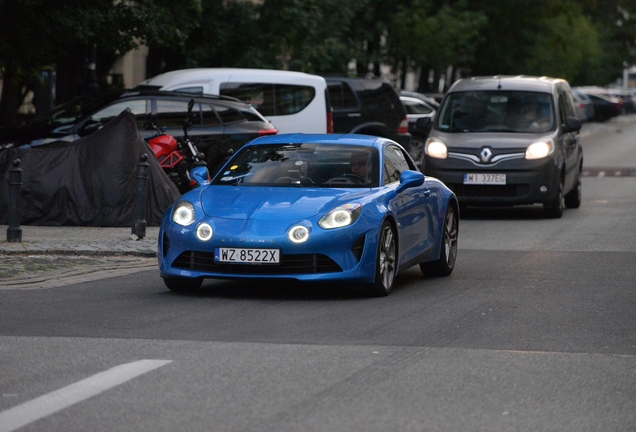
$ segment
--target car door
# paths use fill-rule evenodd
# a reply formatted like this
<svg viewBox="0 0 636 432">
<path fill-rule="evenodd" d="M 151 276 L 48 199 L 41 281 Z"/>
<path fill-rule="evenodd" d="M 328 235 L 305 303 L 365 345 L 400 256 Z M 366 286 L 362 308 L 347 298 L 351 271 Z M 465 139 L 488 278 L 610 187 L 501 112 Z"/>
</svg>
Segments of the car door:
<svg viewBox="0 0 636 432">
<path fill-rule="evenodd" d="M 409 188 L 399 193 L 389 201 L 389 208 L 396 216 L 398 225 L 399 253 L 399 261 L 400 265 L 415 259 L 431 246 L 432 241 L 429 237 L 429 222 L 430 218 L 428 202 L 430 196 L 423 184 L 422 186 Z M 383 149 L 383 182 L 385 186 L 397 187 L 402 173 L 407 170 L 416 170 L 414 166 L 410 165 L 402 149 L 395 145 L 389 144 Z"/>
<path fill-rule="evenodd" d="M 361 106 L 355 93 L 348 83 L 343 81 L 335 81 L 327 80 L 329 96 L 333 109 L 332 113 L 334 133 L 348 133 L 361 123 Z"/>
</svg>

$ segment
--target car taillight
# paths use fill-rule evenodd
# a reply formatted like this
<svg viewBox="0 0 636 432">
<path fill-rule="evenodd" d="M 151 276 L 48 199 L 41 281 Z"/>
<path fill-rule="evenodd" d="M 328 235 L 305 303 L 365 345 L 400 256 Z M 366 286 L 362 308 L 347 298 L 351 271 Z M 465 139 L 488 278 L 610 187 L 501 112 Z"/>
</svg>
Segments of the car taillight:
<svg viewBox="0 0 636 432">
<path fill-rule="evenodd" d="M 398 127 L 398 133 L 400 134 L 404 134 L 408 132 L 408 120 L 406 116 L 405 116 L 403 120 L 400 123 Z"/>
<path fill-rule="evenodd" d="M 274 135 L 278 133 L 278 130 L 276 129 L 265 129 L 263 130 L 259 130 L 258 133 L 261 136 L 270 135 Z"/>
<path fill-rule="evenodd" d="M 333 132 L 333 118 L 332 113 L 331 111 L 327 111 L 326 115 L 327 119 L 327 132 L 328 134 L 332 134 Z"/>
</svg>

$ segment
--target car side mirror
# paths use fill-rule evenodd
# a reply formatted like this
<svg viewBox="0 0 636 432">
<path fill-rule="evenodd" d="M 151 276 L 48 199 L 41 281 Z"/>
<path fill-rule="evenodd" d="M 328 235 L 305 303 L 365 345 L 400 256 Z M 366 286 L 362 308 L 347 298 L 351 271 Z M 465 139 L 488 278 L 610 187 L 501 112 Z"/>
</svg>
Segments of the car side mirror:
<svg viewBox="0 0 636 432">
<path fill-rule="evenodd" d="M 424 176 L 421 172 L 412 170 L 406 170 L 400 174 L 400 183 L 397 189 L 396 188 L 396 193 L 400 193 L 405 190 L 409 188 L 420 186 L 424 183 Z"/>
<path fill-rule="evenodd" d="M 582 124 L 580 120 L 578 118 L 574 117 L 567 117 L 565 120 L 563 127 L 565 132 L 574 132 L 578 131 L 582 128 Z"/>
<path fill-rule="evenodd" d="M 199 186 L 196 187 L 204 186 L 208 185 L 211 181 L 208 170 L 206 166 L 195 166 L 190 170 L 190 174 L 191 178 L 195 180 Z"/>
<path fill-rule="evenodd" d="M 432 125 L 432 121 L 430 117 L 423 117 L 418 119 L 417 119 L 415 124 L 416 128 L 417 129 L 424 132 L 428 132 L 430 129 Z"/>
<path fill-rule="evenodd" d="M 101 128 L 103 126 L 101 122 L 99 122 L 92 120 L 90 120 L 87 122 L 78 129 L 78 134 L 80 137 L 84 137 L 89 135 L 95 132 Z"/>
</svg>

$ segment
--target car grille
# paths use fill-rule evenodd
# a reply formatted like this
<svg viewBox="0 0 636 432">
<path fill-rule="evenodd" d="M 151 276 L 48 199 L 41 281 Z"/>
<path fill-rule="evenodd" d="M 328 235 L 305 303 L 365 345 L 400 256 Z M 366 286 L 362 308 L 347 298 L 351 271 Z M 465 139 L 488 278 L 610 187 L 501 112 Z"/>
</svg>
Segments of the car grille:
<svg viewBox="0 0 636 432">
<path fill-rule="evenodd" d="M 496 198 L 507 197 L 515 197 L 527 195 L 529 191 L 529 185 L 474 185 L 452 184 L 448 186 L 455 192 L 458 197 L 464 196 L 469 197 L 478 197 L 483 198 L 492 197 Z"/>
<path fill-rule="evenodd" d="M 235 264 L 218 263 L 214 261 L 214 253 L 206 252 L 185 251 L 173 262 L 172 266 L 176 268 L 208 272 L 231 274 L 267 275 L 282 274 L 311 274 L 341 272 L 342 268 L 330 258 L 324 255 L 318 254 L 311 254 L 281 255 L 281 260 L 280 264 L 274 265 L 265 265 Z"/>
</svg>

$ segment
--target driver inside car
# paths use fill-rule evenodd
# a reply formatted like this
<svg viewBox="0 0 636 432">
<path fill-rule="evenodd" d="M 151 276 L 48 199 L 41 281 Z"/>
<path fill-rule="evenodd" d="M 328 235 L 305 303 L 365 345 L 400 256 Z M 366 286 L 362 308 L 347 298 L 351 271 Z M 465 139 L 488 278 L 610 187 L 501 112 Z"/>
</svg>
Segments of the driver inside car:
<svg viewBox="0 0 636 432">
<path fill-rule="evenodd" d="M 351 173 L 358 177 L 362 180 L 364 184 L 371 182 L 371 175 L 372 161 L 370 153 L 366 151 L 355 151 L 351 156 L 350 163 L 350 167 Z"/>
</svg>

